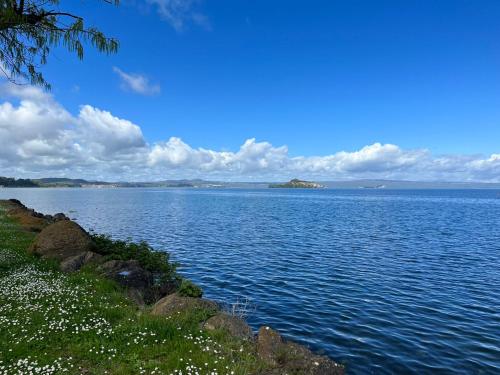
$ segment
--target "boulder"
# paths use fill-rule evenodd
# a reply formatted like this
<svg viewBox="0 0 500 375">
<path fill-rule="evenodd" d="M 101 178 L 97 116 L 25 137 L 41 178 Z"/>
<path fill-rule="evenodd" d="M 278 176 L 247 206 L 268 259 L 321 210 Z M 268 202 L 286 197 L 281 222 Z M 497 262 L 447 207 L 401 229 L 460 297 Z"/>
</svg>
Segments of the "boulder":
<svg viewBox="0 0 500 375">
<path fill-rule="evenodd" d="M 267 326 L 260 328 L 258 333 L 257 340 L 257 351 L 258 355 L 262 360 L 271 365 L 276 365 L 278 362 L 279 351 L 283 349 L 283 340 L 280 334 L 276 331 Z"/>
<path fill-rule="evenodd" d="M 154 282 L 152 273 L 143 268 L 137 260 L 129 260 L 125 261 L 121 260 L 110 260 L 100 265 L 100 270 L 108 277 L 116 281 L 125 287 L 130 288 L 135 288 L 141 290 L 151 288 Z"/>
<path fill-rule="evenodd" d="M 15 199 L 11 199 L 6 202 L 7 210 L 7 214 L 11 217 L 15 219 L 25 230 L 33 232 L 41 232 L 46 226 L 50 224 L 50 220 L 46 219 L 43 214 L 38 213 L 35 211 L 24 206 L 19 200 Z"/>
<path fill-rule="evenodd" d="M 141 292 L 138 290 L 134 288 L 129 288 L 131 289 L 127 289 L 126 293 L 128 298 L 141 308 L 143 308 L 145 307 L 145 303 L 144 298 Z"/>
<path fill-rule="evenodd" d="M 144 269 L 137 260 L 109 260 L 101 265 L 99 268 L 102 273 L 107 277 L 117 282 L 128 290 L 134 290 L 131 296 L 134 301 L 139 301 L 138 305 L 142 305 L 145 303 L 154 303 L 157 299 L 157 288 L 154 284 L 154 278 L 152 273 Z"/>
<path fill-rule="evenodd" d="M 127 293 L 129 293 L 132 300 L 138 302 L 138 305 L 150 304 L 154 303 L 166 295 L 175 292 L 178 286 L 177 281 L 172 281 L 159 284 L 155 280 L 156 275 L 145 269 L 141 266 L 139 261 L 135 260 L 109 260 L 99 266 L 99 270 L 107 277 L 115 281 L 127 289 Z M 131 295 L 128 291 L 133 289 L 134 291 Z"/>
<path fill-rule="evenodd" d="M 8 202 L 9 202 L 13 205 L 25 207 L 20 200 L 16 199 L 9 199 Z"/>
<path fill-rule="evenodd" d="M 242 319 L 225 313 L 219 313 L 209 319 L 204 323 L 203 328 L 210 330 L 224 330 L 228 332 L 231 336 L 249 340 L 253 338 L 252 330 L 248 324 Z"/>
<path fill-rule="evenodd" d="M 65 220 L 70 220 L 64 213 L 57 213 L 53 215 L 46 215 L 38 212 L 31 208 L 26 207 L 23 203 L 16 199 L 10 199 L 7 201 L 3 201 L 7 203 L 8 212 L 9 216 L 13 217 L 26 229 L 31 231 L 40 232 L 44 228 L 50 224 L 58 221 Z"/>
<path fill-rule="evenodd" d="M 160 299 L 177 291 L 179 286 L 179 282 L 175 280 L 171 280 L 166 282 L 154 285 L 148 292 L 147 298 L 149 303 L 154 303 L 160 300 Z"/>
<path fill-rule="evenodd" d="M 175 293 L 163 298 L 156 302 L 152 309 L 151 313 L 154 315 L 170 316 L 179 313 L 181 313 L 193 310 L 207 310 L 211 312 L 216 312 L 219 308 L 215 302 L 201 298 L 186 297 L 182 297 Z"/>
<path fill-rule="evenodd" d="M 63 220 L 69 220 L 69 218 L 63 213 L 57 213 L 52 216 L 52 220 L 55 222 Z"/>
<path fill-rule="evenodd" d="M 77 271 L 87 264 L 97 264 L 101 262 L 103 257 L 101 255 L 91 251 L 87 251 L 66 259 L 61 262 L 60 267 L 63 272 L 73 272 Z"/>
<path fill-rule="evenodd" d="M 88 233 L 75 222 L 68 220 L 63 220 L 49 225 L 42 230 L 37 236 L 34 242 L 30 247 L 30 251 L 45 258 L 54 259 L 61 261 L 93 250 L 93 243 Z"/>
<path fill-rule="evenodd" d="M 179 282 L 176 280 L 173 280 L 165 282 L 158 286 L 157 291 L 158 298 L 156 299 L 158 300 L 162 298 L 175 292 L 179 287 Z"/>
<path fill-rule="evenodd" d="M 280 334 L 269 327 L 260 327 L 257 340 L 257 355 L 272 368 L 261 374 L 283 374 L 287 373 L 292 374 L 317 375 L 344 375 L 344 367 L 338 364 L 325 356 L 316 355 L 304 346 L 283 340 Z"/>
<path fill-rule="evenodd" d="M 299 373 L 307 375 L 344 375 L 344 367 L 338 364 L 327 357 L 313 354 L 310 350 L 303 346 L 292 342 L 286 342 L 280 359 L 283 363 L 282 367 L 288 372 L 293 373 Z"/>
</svg>

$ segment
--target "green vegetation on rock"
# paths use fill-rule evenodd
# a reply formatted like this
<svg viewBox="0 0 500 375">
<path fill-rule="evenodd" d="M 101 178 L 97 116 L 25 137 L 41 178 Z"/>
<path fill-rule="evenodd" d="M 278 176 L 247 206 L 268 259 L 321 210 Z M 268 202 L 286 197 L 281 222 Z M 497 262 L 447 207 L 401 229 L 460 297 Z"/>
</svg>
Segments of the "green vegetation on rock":
<svg viewBox="0 0 500 375">
<path fill-rule="evenodd" d="M 161 282 L 176 281 L 179 277 L 176 273 L 177 263 L 170 262 L 169 256 L 169 252 L 158 251 L 154 250 L 148 243 L 143 241 L 138 243 L 128 241 L 114 240 L 106 235 L 94 234 L 90 236 L 95 245 L 97 252 L 102 255 L 108 260 L 137 260 L 143 268 L 161 277 Z"/>
<path fill-rule="evenodd" d="M 187 279 L 183 279 L 179 288 L 178 293 L 180 296 L 187 297 L 201 298 L 203 294 L 203 293 L 202 289 L 191 281 Z"/>
</svg>

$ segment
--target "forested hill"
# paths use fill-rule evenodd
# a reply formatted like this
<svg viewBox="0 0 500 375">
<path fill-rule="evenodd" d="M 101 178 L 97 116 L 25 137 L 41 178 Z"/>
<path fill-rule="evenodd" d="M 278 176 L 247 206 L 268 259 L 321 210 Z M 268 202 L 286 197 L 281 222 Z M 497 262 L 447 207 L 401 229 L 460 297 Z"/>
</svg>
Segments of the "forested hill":
<svg viewBox="0 0 500 375">
<path fill-rule="evenodd" d="M 3 177 L 0 176 L 0 187 L 39 187 L 39 185 L 33 181 L 29 179 L 17 179 L 13 178 Z"/>
<path fill-rule="evenodd" d="M 97 181 L 89 181 L 82 179 L 58 178 L 51 178 L 29 179 L 18 179 L 7 177 L 0 177 L 0 187 L 81 187 L 102 186 L 106 186 L 111 185 L 110 183 Z"/>
</svg>

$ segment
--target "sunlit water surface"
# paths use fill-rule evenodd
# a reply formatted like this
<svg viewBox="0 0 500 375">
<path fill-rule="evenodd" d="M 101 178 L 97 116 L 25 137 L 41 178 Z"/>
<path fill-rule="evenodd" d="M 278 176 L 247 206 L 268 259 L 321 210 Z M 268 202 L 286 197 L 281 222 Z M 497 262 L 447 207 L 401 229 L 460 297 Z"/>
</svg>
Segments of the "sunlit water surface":
<svg viewBox="0 0 500 375">
<path fill-rule="evenodd" d="M 0 189 L 0 198 L 17 198 L 44 213 L 67 212 L 84 227 L 122 239 L 147 240 L 156 248 L 170 251 L 183 265 L 181 272 L 203 286 L 207 297 L 229 303 L 246 298 L 250 298 L 256 308 L 248 319 L 254 329 L 265 323 L 274 327 L 288 337 L 321 351 L 344 363 L 351 374 L 382 373 L 462 373 L 473 374 L 500 373 L 500 190 L 243 190 L 151 189 Z"/>
</svg>

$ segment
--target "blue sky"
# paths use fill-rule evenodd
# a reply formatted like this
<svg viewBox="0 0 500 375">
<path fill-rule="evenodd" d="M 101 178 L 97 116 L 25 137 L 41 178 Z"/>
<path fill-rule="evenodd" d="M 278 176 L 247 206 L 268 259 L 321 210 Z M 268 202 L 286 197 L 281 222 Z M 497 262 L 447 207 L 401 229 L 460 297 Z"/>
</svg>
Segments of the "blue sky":
<svg viewBox="0 0 500 375">
<path fill-rule="evenodd" d="M 150 146 L 177 137 L 194 149 L 237 152 L 245 141 L 252 138 L 279 147 L 286 144 L 288 158 L 326 156 L 344 151 L 353 153 L 376 143 L 397 145 L 401 150 L 424 150 L 437 158 L 446 155 L 487 160 L 500 152 L 500 1 L 399 1 L 334 1 L 124 0 L 119 8 L 96 1 L 74 2 L 74 13 L 83 14 L 89 25 L 98 25 L 109 35 L 119 39 L 121 46 L 117 55 L 104 56 L 88 48 L 83 63 L 62 49 L 57 51 L 44 69 L 46 77 L 53 85 L 52 98 L 70 113 L 77 114 L 83 104 L 88 104 L 139 126 L 145 141 Z M 142 93 L 129 87 L 123 77 L 133 75 L 149 80 Z M 413 179 L 484 179 L 479 176 L 420 175 L 416 171 Z M 500 168 L 496 163 L 485 179 L 498 181 Z M 316 177 L 333 178 L 338 176 L 326 172 Z M 20 175 L 37 170 L 23 167 Z M 376 177 L 400 176 L 391 172 Z M 400 175 L 411 179 L 412 173 Z"/>
</svg>

